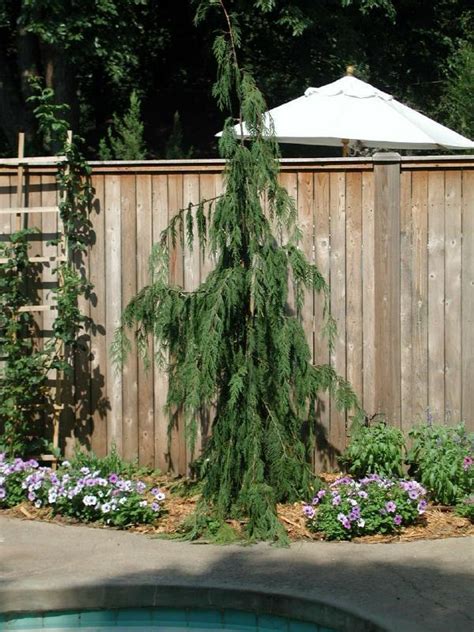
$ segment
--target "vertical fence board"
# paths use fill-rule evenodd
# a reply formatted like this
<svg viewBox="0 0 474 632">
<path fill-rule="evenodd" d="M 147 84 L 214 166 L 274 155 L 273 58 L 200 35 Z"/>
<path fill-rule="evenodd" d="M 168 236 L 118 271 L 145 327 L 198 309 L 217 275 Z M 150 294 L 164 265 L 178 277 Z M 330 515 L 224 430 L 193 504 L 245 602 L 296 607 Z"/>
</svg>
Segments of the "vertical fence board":
<svg viewBox="0 0 474 632">
<path fill-rule="evenodd" d="M 463 238 L 462 253 L 462 418 L 465 422 L 467 429 L 474 430 L 474 397 L 473 393 L 474 377 L 474 171 L 465 171 L 463 175 L 462 222 Z"/>
<path fill-rule="evenodd" d="M 169 467 L 168 424 L 168 420 L 165 410 L 168 388 L 168 377 L 166 372 L 158 367 L 155 362 L 154 373 L 154 456 L 155 466 L 163 471 L 167 471 Z M 168 212 L 169 208 L 168 197 L 168 178 L 166 174 L 152 175 L 152 218 L 153 242 L 158 244 L 162 232 L 166 227 L 168 223 Z"/>
<path fill-rule="evenodd" d="M 427 249 L 428 227 L 427 217 L 428 189 L 428 174 L 425 170 L 412 173 L 412 214 L 413 236 L 413 254 L 412 275 L 413 282 L 412 309 L 413 355 L 412 364 L 417 377 L 412 383 L 412 403 L 413 423 L 425 420 L 428 404 L 428 293 L 427 270 Z"/>
<path fill-rule="evenodd" d="M 122 399 L 123 401 L 122 386 L 123 380 L 121 371 L 113 364 L 110 352 L 114 336 L 114 332 L 120 323 L 122 300 L 122 288 L 121 251 L 122 247 L 120 198 L 121 180 L 118 175 L 105 175 L 105 245 L 106 311 L 106 362 L 108 393 L 111 409 L 107 417 L 108 429 L 107 437 L 109 450 L 115 444 L 119 453 L 123 454 Z"/>
<path fill-rule="evenodd" d="M 279 173 L 279 183 L 284 187 L 285 187 L 292 199 L 295 205 L 297 205 L 298 189 L 297 173 L 285 172 Z M 292 313 L 295 314 L 296 307 L 295 303 L 294 284 L 290 273 L 288 280 L 288 305 Z M 287 244 L 289 237 L 288 231 L 284 226 L 281 231 L 282 235 L 278 235 L 281 244 Z"/>
<path fill-rule="evenodd" d="M 192 249 L 187 242 L 184 254 L 184 286 L 187 291 L 193 291 L 199 287 L 201 275 L 200 270 L 201 260 L 198 235 L 196 229 L 194 237 L 194 243 Z M 183 176 L 183 201 L 185 206 L 198 204 L 202 196 L 200 193 L 200 180 L 198 174 L 188 174 Z M 200 420 L 195 419 L 188 421 L 196 424 L 195 441 L 193 441 L 190 433 L 191 427 L 188 423 L 188 431 L 184 434 L 189 434 L 189 438 L 185 436 L 186 442 L 186 472 L 189 465 L 201 451 L 202 443 Z M 196 207 L 192 206 L 193 219 L 196 217 Z"/>
<path fill-rule="evenodd" d="M 352 385 L 358 397 L 362 399 L 363 389 L 362 354 L 363 335 L 362 324 L 363 320 L 362 307 L 362 181 L 361 174 L 357 172 L 348 172 L 346 176 L 346 279 L 347 294 L 346 315 L 346 346 L 347 378 Z"/>
<path fill-rule="evenodd" d="M 331 310 L 337 326 L 337 334 L 333 351 L 331 355 L 331 363 L 338 374 L 344 378 L 346 377 L 346 232 L 346 182 L 345 173 L 330 173 L 330 205 L 331 245 L 331 259 L 330 263 L 331 273 Z M 336 406 L 331 405 L 330 440 L 336 451 L 344 450 L 346 439 L 346 415 L 343 411 L 339 411 Z"/>
<path fill-rule="evenodd" d="M 174 410 L 172 413 L 173 423 L 171 431 L 170 458 L 171 467 L 174 473 L 179 474 L 184 474 L 186 470 L 186 448 L 184 426 L 184 418 L 181 410 Z M 168 176 L 169 214 L 170 220 L 183 206 L 183 174 L 173 174 Z M 178 236 L 176 247 L 171 250 L 170 259 L 170 279 L 171 283 L 179 286 L 184 287 L 184 280 L 183 249 L 180 243 L 180 228 L 178 228 Z"/>
<path fill-rule="evenodd" d="M 138 357 L 138 447 L 140 464 L 147 467 L 152 467 L 154 463 L 154 380 L 153 341 L 150 335 L 147 340 L 147 353 L 150 359 L 150 364 L 148 369 L 142 356 Z M 148 174 L 141 174 L 137 176 L 136 188 L 137 204 L 136 208 L 137 218 L 137 289 L 140 290 L 149 283 L 149 258 L 151 254 L 153 229 L 152 218 L 152 177 Z"/>
<path fill-rule="evenodd" d="M 90 309 L 91 327 L 91 413 L 92 425 L 91 448 L 98 456 L 104 456 L 107 452 L 108 441 L 107 424 L 108 410 L 110 406 L 108 397 L 107 368 L 106 315 L 105 244 L 106 239 L 105 226 L 105 190 L 104 175 L 95 175 L 91 181 L 95 192 L 95 198 L 91 217 L 93 236 L 93 244 L 90 250 L 89 262 L 90 266 L 89 280 L 93 286 Z"/>
<path fill-rule="evenodd" d="M 375 306 L 376 362 L 375 385 L 377 393 L 376 405 L 379 410 L 384 413 L 388 421 L 395 425 L 400 425 L 400 163 L 398 154 L 378 154 L 379 158 L 374 160 L 374 272 L 374 300 Z"/>
<path fill-rule="evenodd" d="M 444 297 L 445 283 L 444 274 L 445 270 L 444 259 L 444 173 L 431 171 L 428 177 L 428 405 L 434 420 L 441 424 L 444 420 L 445 399 L 444 385 Z"/>
<path fill-rule="evenodd" d="M 328 284 L 330 281 L 330 220 L 329 197 L 329 174 L 325 173 L 314 174 L 315 220 L 315 262 L 320 272 Z M 331 403 L 329 393 L 321 393 L 318 403 L 317 414 L 315 465 L 316 472 L 325 471 L 336 465 L 334 455 L 329 441 L 330 425 L 330 409 Z M 324 305 L 324 297 L 320 294 L 316 294 L 314 298 L 314 325 L 315 329 L 314 342 L 315 346 L 314 361 L 316 365 L 330 364 L 329 346 L 327 339 L 323 334 L 323 329 L 325 324 Z"/>
<path fill-rule="evenodd" d="M 122 246 L 121 251 L 122 291 L 121 308 L 124 309 L 137 292 L 137 260 L 141 255 L 141 245 L 137 237 L 137 216 L 141 211 L 137 196 L 135 175 L 123 175 L 121 179 L 121 226 Z M 138 411 L 138 373 L 137 350 L 134 336 L 130 335 L 131 349 L 122 368 L 123 390 L 123 455 L 128 460 L 135 460 L 138 456 L 138 426 L 141 420 Z"/>
<path fill-rule="evenodd" d="M 309 172 L 298 173 L 298 196 L 297 200 L 298 214 L 298 220 L 302 233 L 302 237 L 300 246 L 307 260 L 312 264 L 314 257 L 314 243 L 313 190 L 313 175 Z M 304 290 L 304 302 L 301 313 L 302 322 L 306 338 L 310 351 L 312 361 L 314 357 L 314 345 L 313 334 L 314 330 L 313 321 L 313 290 Z"/>
<path fill-rule="evenodd" d="M 458 171 L 446 171 L 445 180 L 445 338 L 444 342 L 445 354 L 445 423 L 450 424 L 457 424 L 461 418 L 461 379 L 462 375 L 461 366 L 462 349 L 461 340 L 461 286 L 462 264 L 461 256 L 462 226 L 461 181 L 462 173 Z"/>
<path fill-rule="evenodd" d="M 412 175 L 410 171 L 401 172 L 400 216 L 401 220 L 400 232 L 401 298 L 400 328 L 401 358 L 401 426 L 404 431 L 411 426 L 413 415 L 412 383 L 416 378 L 416 369 L 413 365 L 413 307 L 412 302 L 413 280 L 413 236 L 412 213 Z"/>
<path fill-rule="evenodd" d="M 217 202 L 214 198 L 222 193 L 222 183 L 220 174 L 204 174 L 200 175 L 200 200 L 213 200 L 205 204 L 204 209 L 205 216 L 208 220 L 207 225 L 207 230 L 209 230 L 209 224 Z M 202 411 L 201 415 L 199 431 L 196 447 L 196 455 L 199 449 L 203 450 L 209 438 L 211 429 L 215 414 L 215 407 L 211 406 L 209 410 Z M 200 256 L 200 278 L 201 282 L 205 282 L 209 273 L 214 267 L 215 263 L 213 257 L 207 248 Z"/>
<path fill-rule="evenodd" d="M 362 177 L 362 239 L 363 243 L 362 258 L 362 267 L 363 321 L 362 325 L 363 331 L 363 348 L 362 352 L 363 376 L 363 406 L 368 415 L 372 416 L 377 412 L 375 400 L 375 319 L 374 286 L 374 192 L 373 172 L 363 172 Z"/>
</svg>

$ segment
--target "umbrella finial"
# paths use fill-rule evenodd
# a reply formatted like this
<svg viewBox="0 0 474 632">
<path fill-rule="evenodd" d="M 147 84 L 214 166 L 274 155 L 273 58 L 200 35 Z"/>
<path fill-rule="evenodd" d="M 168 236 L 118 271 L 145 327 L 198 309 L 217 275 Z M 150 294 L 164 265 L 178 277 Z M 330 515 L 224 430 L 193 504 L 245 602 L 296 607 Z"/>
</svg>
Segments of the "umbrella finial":
<svg viewBox="0 0 474 632">
<path fill-rule="evenodd" d="M 353 76 L 354 74 L 355 66 L 353 65 L 348 65 L 346 69 L 346 76 Z"/>
</svg>

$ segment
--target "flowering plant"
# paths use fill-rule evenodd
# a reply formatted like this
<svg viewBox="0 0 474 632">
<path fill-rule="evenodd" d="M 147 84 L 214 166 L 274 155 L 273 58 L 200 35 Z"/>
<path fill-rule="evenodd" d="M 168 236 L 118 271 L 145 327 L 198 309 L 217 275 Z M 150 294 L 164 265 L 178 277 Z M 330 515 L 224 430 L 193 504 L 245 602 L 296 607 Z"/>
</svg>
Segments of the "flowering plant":
<svg viewBox="0 0 474 632">
<path fill-rule="evenodd" d="M 33 459 L 26 461 L 19 458 L 12 460 L 7 460 L 4 453 L 0 453 L 0 507 L 11 507 L 16 505 L 23 501 L 25 496 L 22 484 L 26 476 L 36 468 L 38 467 L 38 463 Z"/>
<path fill-rule="evenodd" d="M 401 527 L 412 523 L 426 510 L 425 489 L 414 480 L 397 480 L 385 478 L 373 474 L 358 480 L 347 477 L 339 478 L 327 488 L 319 491 L 310 504 L 305 505 L 303 510 L 307 518 L 307 525 L 310 530 L 322 532 L 327 539 L 349 540 L 356 536 L 380 533 L 391 533 L 399 531 Z"/>
<path fill-rule="evenodd" d="M 55 471 L 47 467 L 40 467 L 36 461 L 23 461 L 19 459 L 9 463 L 0 454 L 0 506 L 12 506 L 26 499 L 37 507 L 50 507 L 54 513 L 76 518 L 84 522 L 97 521 L 119 527 L 154 522 L 161 511 L 161 503 L 166 495 L 158 488 L 148 489 L 145 482 L 132 480 L 113 473 L 103 476 L 99 469 L 93 471 L 87 467 L 83 467 L 78 470 L 72 468 L 66 460 L 60 469 Z"/>
</svg>

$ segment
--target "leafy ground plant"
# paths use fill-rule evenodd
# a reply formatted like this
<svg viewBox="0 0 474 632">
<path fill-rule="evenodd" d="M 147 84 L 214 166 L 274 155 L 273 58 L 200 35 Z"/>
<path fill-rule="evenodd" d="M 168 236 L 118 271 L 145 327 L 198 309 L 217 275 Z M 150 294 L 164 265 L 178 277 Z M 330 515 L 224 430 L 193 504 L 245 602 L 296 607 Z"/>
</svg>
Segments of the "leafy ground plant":
<svg viewBox="0 0 474 632">
<path fill-rule="evenodd" d="M 472 522 L 474 522 L 474 494 L 471 495 L 464 498 L 457 504 L 456 509 L 457 514 L 467 518 Z"/>
<path fill-rule="evenodd" d="M 430 424 L 414 427 L 409 434 L 413 441 L 407 460 L 410 466 L 410 473 L 427 488 L 432 499 L 436 502 L 448 505 L 454 505 L 467 495 L 471 494 L 474 490 L 473 446 L 474 436 L 466 432 L 463 424 L 453 427 Z"/>
<path fill-rule="evenodd" d="M 56 514 L 72 517 L 85 522 L 100 522 L 122 528 L 133 525 L 154 523 L 162 511 L 162 502 L 166 496 L 159 488 L 149 489 L 143 481 L 130 479 L 113 472 L 104 475 L 100 470 L 92 470 L 86 466 L 75 470 L 66 460 L 56 472 L 48 467 L 40 467 L 36 460 L 25 461 L 21 459 L 7 460 L 2 453 L 0 459 L 0 507 L 12 507 L 26 500 L 34 504 L 36 508 L 49 507 Z"/>
<path fill-rule="evenodd" d="M 425 511 L 427 504 L 425 497 L 426 491 L 417 481 L 390 479 L 373 474 L 358 480 L 347 477 L 339 478 L 327 488 L 319 491 L 310 504 L 305 505 L 303 510 L 307 518 L 307 525 L 310 530 L 320 532 L 329 540 L 349 540 L 357 536 L 376 534 L 385 534 L 397 532 L 403 527 L 413 523 Z"/>
<path fill-rule="evenodd" d="M 399 477 L 403 476 L 403 459 L 405 443 L 402 432 L 397 428 L 387 425 L 382 419 L 373 423 L 355 426 L 349 445 L 340 460 L 342 464 L 346 467 L 348 472 L 357 477 L 365 476 L 369 474 L 378 474 L 382 476 Z"/>
</svg>

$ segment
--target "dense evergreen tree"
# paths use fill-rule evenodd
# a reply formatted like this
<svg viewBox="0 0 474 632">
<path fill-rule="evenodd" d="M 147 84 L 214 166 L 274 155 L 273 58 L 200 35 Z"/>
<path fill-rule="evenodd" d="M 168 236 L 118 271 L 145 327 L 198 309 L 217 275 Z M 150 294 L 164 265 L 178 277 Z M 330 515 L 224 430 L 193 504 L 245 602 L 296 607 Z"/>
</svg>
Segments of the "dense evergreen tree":
<svg viewBox="0 0 474 632">
<path fill-rule="evenodd" d="M 298 245 L 295 204 L 278 181 L 278 144 L 266 135 L 262 115 L 267 106 L 250 73 L 238 65 L 237 51 L 242 41 L 237 17 L 227 13 L 222 2 L 202 1 L 197 15 L 200 22 L 215 5 L 224 13 L 226 30 L 217 36 L 213 47 L 219 71 L 213 92 L 220 108 L 230 113 L 236 101 L 241 122 L 245 120 L 252 135 L 249 144 L 236 140 L 233 117 L 228 117 L 220 144 L 221 156 L 226 159 L 225 192 L 217 201 L 213 212 L 206 203 L 180 211 L 165 231 L 154 253 L 154 279 L 127 306 L 114 348 L 119 361 L 127 351 L 126 330 L 134 331 L 139 347 L 145 351 L 148 335 L 154 335 L 161 365 L 167 367 L 169 378 L 168 411 L 183 408 L 188 435 L 192 445 L 201 411 L 214 404 L 215 408 L 212 434 L 204 452 L 203 497 L 207 505 L 198 510 L 194 534 L 202 533 L 209 519 L 221 523 L 228 517 L 246 518 L 247 537 L 254 539 L 282 538 L 285 534 L 276 516 L 276 502 L 295 500 L 309 494 L 314 482 L 310 462 L 310 440 L 312 414 L 320 391 L 331 390 L 339 407 L 358 410 L 357 400 L 350 386 L 328 366 L 313 366 L 300 317 L 305 288 L 315 291 L 326 307 L 326 332 L 331 342 L 335 327 L 327 310 L 328 286 L 316 267 L 308 262 Z M 194 293 L 168 285 L 168 250 L 180 238 L 183 246 L 193 247 L 195 241 L 216 256 L 216 267 Z M 288 279 L 291 275 L 296 291 L 296 315 L 288 307 Z M 273 233 L 287 232 L 289 239 L 281 246 Z M 260 2 L 262 12 L 271 3 Z M 267 199 L 267 210 L 262 205 L 262 199 Z"/>
</svg>

